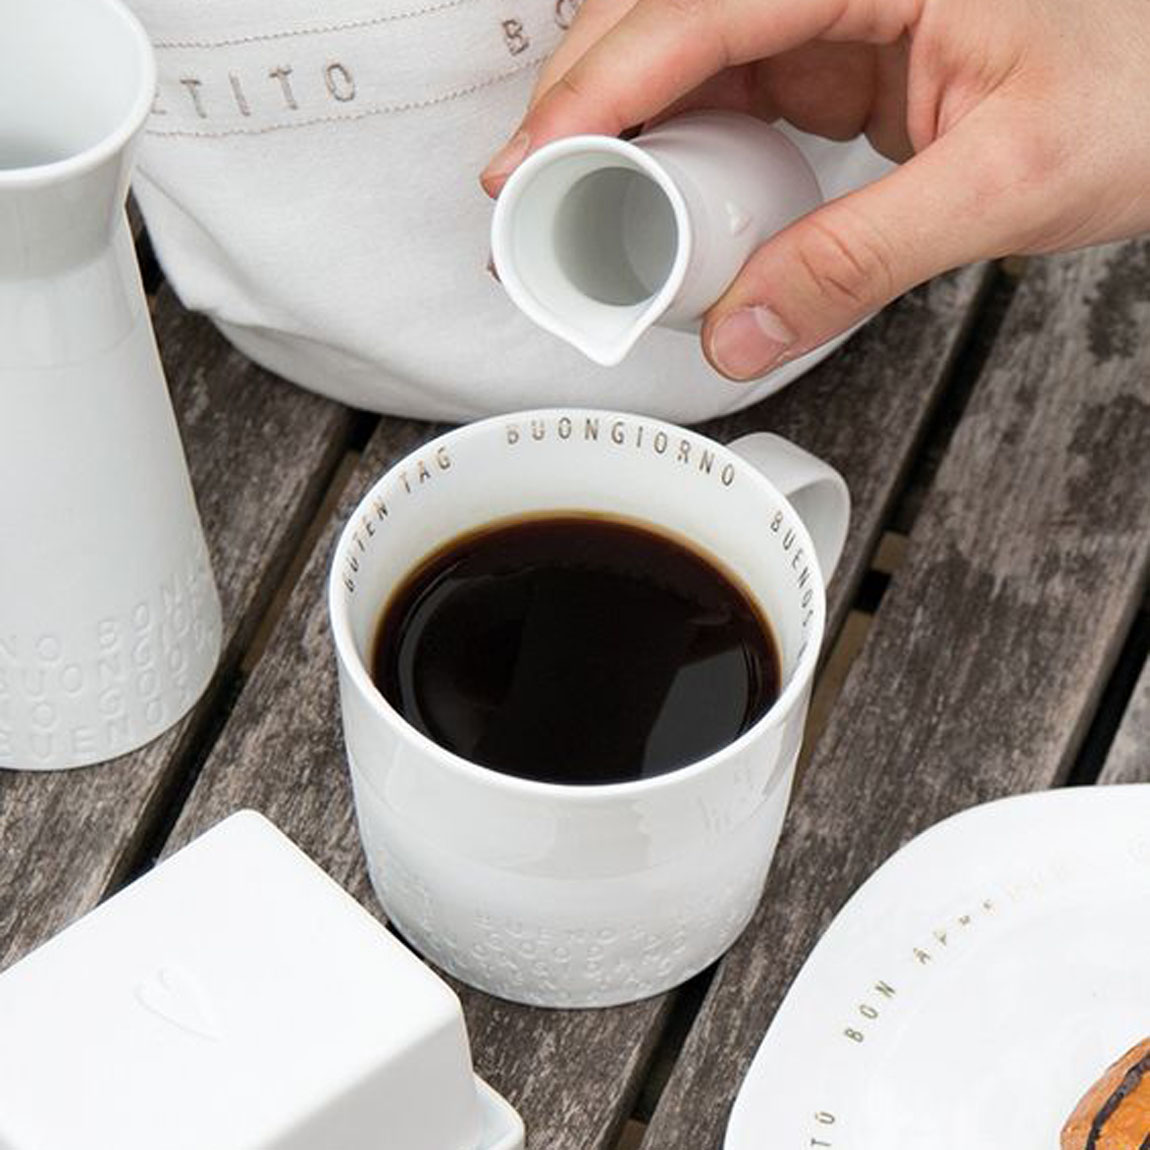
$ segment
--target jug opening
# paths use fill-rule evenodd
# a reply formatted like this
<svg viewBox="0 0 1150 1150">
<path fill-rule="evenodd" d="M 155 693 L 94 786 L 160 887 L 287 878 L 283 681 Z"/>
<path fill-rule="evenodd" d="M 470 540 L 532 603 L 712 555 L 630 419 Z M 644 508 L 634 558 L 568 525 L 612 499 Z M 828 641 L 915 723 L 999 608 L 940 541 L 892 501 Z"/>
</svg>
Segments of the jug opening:
<svg viewBox="0 0 1150 1150">
<path fill-rule="evenodd" d="M 148 112 L 154 83 L 151 50 L 141 27 L 120 5 L 101 0 L 57 0 L 49 5 L 40 0 L 6 0 L 0 42 L 0 182 L 6 172 L 21 171 L 70 160 L 102 145 L 112 151 Z"/>
<path fill-rule="evenodd" d="M 690 243 L 689 221 L 681 193 L 654 160 L 627 142 L 599 137 L 576 137 L 553 146 L 549 155 L 529 159 L 505 187 L 496 210 L 492 247 L 501 279 L 517 304 L 535 321 L 603 365 L 619 363 L 640 335 L 658 319 L 678 290 L 685 273 Z"/>
<path fill-rule="evenodd" d="M 674 210 L 665 192 L 647 174 L 624 167 L 607 167 L 582 176 L 572 185 L 558 207 L 553 238 L 558 267 L 574 287 L 599 303 L 624 306 L 644 303 L 657 293 L 668 278 L 678 245 L 678 232 Z"/>
</svg>

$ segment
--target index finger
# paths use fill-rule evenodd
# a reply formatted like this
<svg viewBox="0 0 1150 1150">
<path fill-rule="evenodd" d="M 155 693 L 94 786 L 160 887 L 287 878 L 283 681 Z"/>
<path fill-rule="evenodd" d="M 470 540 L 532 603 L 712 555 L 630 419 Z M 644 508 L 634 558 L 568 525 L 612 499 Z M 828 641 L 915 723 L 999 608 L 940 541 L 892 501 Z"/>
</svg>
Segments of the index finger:
<svg viewBox="0 0 1150 1150">
<path fill-rule="evenodd" d="M 575 17 L 556 49 L 544 64 L 536 81 L 529 106 L 533 107 L 547 90 L 584 54 L 586 50 L 605 36 L 628 12 L 637 0 L 583 0 Z"/>
<path fill-rule="evenodd" d="M 536 105 L 523 124 L 535 146 L 567 134 L 587 131 L 613 135 L 647 120 L 724 68 L 772 56 L 828 32 L 850 0 L 785 0 L 639 0 L 627 14 L 573 63 Z"/>
</svg>

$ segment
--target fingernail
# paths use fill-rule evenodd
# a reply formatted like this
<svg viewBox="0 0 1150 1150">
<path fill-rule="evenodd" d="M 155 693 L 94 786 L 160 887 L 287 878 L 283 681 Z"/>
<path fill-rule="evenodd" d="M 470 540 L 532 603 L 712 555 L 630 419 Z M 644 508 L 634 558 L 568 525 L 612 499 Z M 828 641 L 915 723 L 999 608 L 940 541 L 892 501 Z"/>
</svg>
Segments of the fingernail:
<svg viewBox="0 0 1150 1150">
<path fill-rule="evenodd" d="M 713 331 L 709 343 L 710 358 L 722 372 L 734 379 L 747 380 L 763 375 L 785 357 L 796 341 L 796 336 L 774 311 L 764 306 L 742 308 L 723 318 Z"/>
<path fill-rule="evenodd" d="M 519 130 L 511 139 L 495 156 L 489 163 L 482 174 L 481 179 L 484 185 L 501 184 L 526 156 L 530 143 L 527 133 Z"/>
</svg>

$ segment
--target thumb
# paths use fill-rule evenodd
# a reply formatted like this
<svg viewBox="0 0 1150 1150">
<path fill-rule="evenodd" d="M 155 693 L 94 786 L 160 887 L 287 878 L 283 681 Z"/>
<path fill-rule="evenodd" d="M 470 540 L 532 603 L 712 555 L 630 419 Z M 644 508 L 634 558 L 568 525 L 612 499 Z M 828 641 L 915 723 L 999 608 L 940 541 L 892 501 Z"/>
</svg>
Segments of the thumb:
<svg viewBox="0 0 1150 1150">
<path fill-rule="evenodd" d="M 907 290 L 935 274 L 974 260 L 1008 253 L 1035 218 L 1029 187 L 1036 182 L 1021 160 L 985 143 L 999 134 L 966 129 L 965 122 L 889 175 L 865 188 L 824 205 L 771 238 L 750 257 L 734 283 L 707 315 L 703 329 L 703 348 L 712 365 L 725 376 L 740 380 L 757 378 L 843 332 Z"/>
</svg>

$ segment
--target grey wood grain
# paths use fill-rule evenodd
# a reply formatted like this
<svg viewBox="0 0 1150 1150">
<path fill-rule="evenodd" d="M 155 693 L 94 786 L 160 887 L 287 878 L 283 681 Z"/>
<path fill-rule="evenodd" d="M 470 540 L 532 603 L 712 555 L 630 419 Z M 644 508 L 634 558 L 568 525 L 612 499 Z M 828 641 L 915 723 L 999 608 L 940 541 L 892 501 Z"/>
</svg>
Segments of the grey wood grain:
<svg viewBox="0 0 1150 1150">
<path fill-rule="evenodd" d="M 117 877 L 166 799 L 166 792 L 187 766 L 220 695 L 219 683 L 226 679 L 271 593 L 291 548 L 310 518 L 347 439 L 351 416 L 346 409 L 284 385 L 234 352 L 206 321 L 187 314 L 167 289 L 161 293 L 154 318 L 222 600 L 225 624 L 225 648 L 221 672 L 208 696 L 177 726 L 144 749 L 105 765 L 58 774 L 0 772 L 0 965 L 7 965 L 96 903 Z"/>
<path fill-rule="evenodd" d="M 1099 780 L 1102 784 L 1150 783 L 1150 660 L 1144 667 L 1107 755 Z"/>
<path fill-rule="evenodd" d="M 1032 263 L 913 528 L 906 563 L 895 573 L 863 652 L 853 666 L 792 809 L 759 911 L 744 936 L 721 964 L 643 1142 L 651 1150 L 711 1150 L 721 1145 L 731 1102 L 768 1023 L 815 941 L 852 891 L 900 844 L 944 816 L 996 796 L 1052 786 L 1065 776 L 1138 604 L 1150 564 L 1150 487 L 1144 479 L 1150 444 L 1150 242 Z"/>
<path fill-rule="evenodd" d="M 209 759 L 170 843 L 179 845 L 236 809 L 255 806 L 290 834 L 342 884 L 378 914 L 367 883 L 354 824 L 339 734 L 334 662 L 327 634 L 323 584 L 335 535 L 359 495 L 387 463 L 432 432 L 386 419 L 378 430 L 335 518 L 325 531 L 291 599 L 279 629 Z M 838 464 L 852 485 L 856 511 L 843 578 L 835 582 L 834 615 L 842 619 L 849 586 L 856 580 L 943 383 L 949 358 L 958 344 L 985 277 L 985 269 L 971 269 L 935 283 L 903 301 L 812 377 L 752 411 L 711 426 L 723 438 L 762 427 L 783 432 Z M 597 1150 L 613 1143 L 669 1012 L 670 996 L 621 1009 L 596 1012 L 552 1012 L 513 1006 L 465 989 L 462 994 L 479 1072 L 514 1101 L 525 1117 L 533 1150 Z"/>
</svg>

